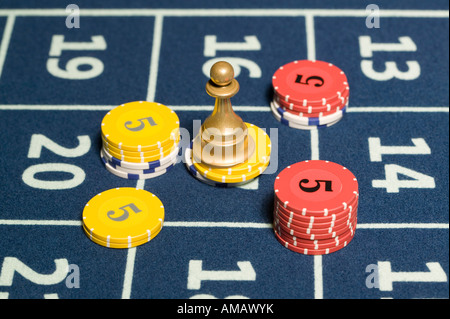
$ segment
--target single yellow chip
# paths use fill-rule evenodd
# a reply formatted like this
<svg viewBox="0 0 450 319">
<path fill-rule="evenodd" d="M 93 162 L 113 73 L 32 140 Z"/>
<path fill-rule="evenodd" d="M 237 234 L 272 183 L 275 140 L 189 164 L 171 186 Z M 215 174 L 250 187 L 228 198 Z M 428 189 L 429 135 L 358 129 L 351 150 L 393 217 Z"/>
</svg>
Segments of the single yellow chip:
<svg viewBox="0 0 450 319">
<path fill-rule="evenodd" d="M 122 249 L 135 247 L 139 246 L 148 242 L 158 235 L 161 229 L 157 230 L 156 233 L 155 233 L 148 237 L 148 238 L 136 241 L 130 241 L 126 243 L 116 243 L 109 240 L 105 241 L 100 239 L 93 234 L 93 233 L 89 231 L 83 226 L 83 229 L 86 235 L 89 239 L 95 243 L 105 247 L 110 248 Z"/>
<path fill-rule="evenodd" d="M 139 242 L 151 238 L 161 230 L 164 220 L 164 206 L 157 196 L 145 190 L 133 188 L 114 188 L 98 194 L 91 199 L 86 205 L 83 211 L 83 225 L 88 236 L 104 242 L 108 242 L 116 244 L 126 244 Z"/>
<path fill-rule="evenodd" d="M 168 142 L 179 134 L 179 119 L 176 113 L 166 106 L 159 103 L 143 101 L 137 101 L 120 105 L 113 109 L 104 116 L 101 125 L 102 134 L 107 141 L 119 149 L 131 151 L 142 151 L 153 150 L 160 147 Z"/>
</svg>

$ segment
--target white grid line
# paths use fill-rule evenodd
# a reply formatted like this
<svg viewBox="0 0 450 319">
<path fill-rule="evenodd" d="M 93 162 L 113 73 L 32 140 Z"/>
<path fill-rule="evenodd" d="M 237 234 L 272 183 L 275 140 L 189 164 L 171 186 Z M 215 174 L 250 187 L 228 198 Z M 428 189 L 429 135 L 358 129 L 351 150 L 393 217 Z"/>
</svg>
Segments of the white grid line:
<svg viewBox="0 0 450 319">
<path fill-rule="evenodd" d="M 15 22 L 15 17 L 12 15 L 8 15 L 8 16 L 4 30 L 1 43 L 0 46 L 0 78 L 1 78 L 3 70 L 3 68 L 9 46 L 10 40 L 14 26 Z"/>
<path fill-rule="evenodd" d="M 314 266 L 313 270 L 314 274 L 314 299 L 323 299 L 323 260 L 322 255 L 314 255 Z"/>
<path fill-rule="evenodd" d="M 148 85 L 146 101 L 154 101 L 156 96 L 156 91 L 157 79 L 159 67 L 159 59 L 161 47 L 162 38 L 163 22 L 163 16 L 156 16 L 155 20 L 152 45 L 152 49 L 150 65 Z"/>
<path fill-rule="evenodd" d="M 309 60 L 316 60 L 316 54 L 315 37 L 314 16 L 312 15 L 306 15 L 305 18 L 306 41 L 307 49 L 307 56 Z"/>
<path fill-rule="evenodd" d="M 273 223 L 241 222 L 222 222 L 200 221 L 164 221 L 164 227 L 197 228 L 213 228 L 254 229 L 264 229 L 273 228 Z M 357 229 L 369 229 L 371 230 L 382 229 L 449 229 L 449 223 L 357 223 Z M 0 226 L 56 226 L 77 227 L 82 226 L 82 220 L 48 220 L 4 219 L 0 219 Z"/>
<path fill-rule="evenodd" d="M 80 8 L 80 15 L 84 16 L 103 17 L 138 17 L 153 16 L 182 17 L 227 17 L 231 16 L 248 17 L 291 17 L 308 16 L 331 17 L 367 17 L 367 13 L 365 9 L 250 9 L 150 9 L 86 9 Z M 397 10 L 380 10 L 380 18 L 449 18 L 449 10 L 407 10 L 399 9 Z M 63 9 L 0 9 L 0 16 L 12 15 L 25 17 L 29 16 L 62 17 L 67 17 L 67 12 Z"/>
<path fill-rule="evenodd" d="M 347 109 L 347 113 L 418 113 L 449 113 L 449 106 L 353 106 Z M 21 104 L 2 104 L 0 106 L 0 110 L 17 111 L 108 111 L 117 106 L 107 105 L 49 105 Z M 212 111 L 214 107 L 213 105 L 166 105 L 175 111 Z M 233 105 L 233 109 L 236 111 L 249 112 L 269 112 L 271 111 L 269 106 L 239 106 Z"/>
<path fill-rule="evenodd" d="M 134 270 L 136 255 L 136 247 L 132 247 L 134 248 L 129 248 L 127 252 L 127 257 L 125 270 L 123 286 L 122 295 L 122 299 L 130 299 L 131 297 L 132 283 L 134 275 Z"/>
</svg>

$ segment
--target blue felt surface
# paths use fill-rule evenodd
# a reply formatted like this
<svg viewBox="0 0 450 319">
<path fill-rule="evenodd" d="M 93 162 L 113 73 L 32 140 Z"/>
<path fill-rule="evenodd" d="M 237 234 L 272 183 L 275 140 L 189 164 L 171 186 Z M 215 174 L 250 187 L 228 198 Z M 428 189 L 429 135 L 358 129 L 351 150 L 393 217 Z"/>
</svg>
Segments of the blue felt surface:
<svg viewBox="0 0 450 319">
<path fill-rule="evenodd" d="M 40 298 L 52 296 L 62 298 L 137 298 L 247 297 L 252 299 L 343 298 L 448 298 L 449 250 L 448 224 L 449 182 L 449 110 L 449 26 L 447 1 L 377 1 L 380 8 L 397 10 L 381 20 L 381 29 L 366 29 L 365 24 L 365 2 L 355 1 L 217 1 L 171 1 L 134 2 L 120 1 L 79 1 L 80 8 L 177 8 L 177 14 L 155 11 L 141 15 L 120 10 L 113 16 L 81 15 L 81 29 L 66 29 L 64 16 L 50 16 L 48 11 L 15 11 L 7 8 L 63 8 L 58 1 L 1 1 L 0 6 L 0 33 L 4 62 L 0 67 L 0 254 L 0 298 Z M 232 100 L 237 112 L 244 120 L 267 130 L 273 142 L 272 173 L 262 175 L 253 189 L 211 187 L 193 179 L 182 162 L 165 175 L 144 182 L 144 188 L 160 197 L 166 209 L 166 223 L 161 233 L 150 243 L 131 251 L 107 249 L 90 242 L 81 229 L 81 216 L 84 205 L 97 193 L 119 186 L 137 187 L 136 181 L 123 180 L 107 172 L 100 159 L 100 123 L 108 108 L 130 101 L 145 100 L 154 87 L 154 100 L 175 108 L 187 137 L 182 143 L 188 144 L 194 129 L 194 121 L 203 120 L 209 115 L 214 102 L 204 89 L 207 78 L 201 69 L 210 58 L 203 55 L 205 35 L 216 35 L 219 42 L 241 42 L 246 35 L 255 35 L 262 46 L 259 51 L 217 51 L 215 58 L 233 59 L 241 58 L 256 65 L 261 75 L 252 73 L 243 66 L 237 79 L 242 89 Z M 346 166 L 358 177 L 360 190 L 357 233 L 351 244 L 341 251 L 319 258 L 297 254 L 282 247 L 272 233 L 273 184 L 277 173 L 290 164 L 311 158 L 312 155 Z M 272 96 L 271 77 L 279 66 L 296 59 L 306 59 L 312 50 L 317 58 L 334 63 L 346 72 L 350 86 L 350 109 L 338 125 L 313 132 L 292 129 L 277 122 L 271 114 L 269 104 Z M 102 35 L 107 43 L 107 50 L 82 52 L 103 62 L 104 70 L 99 76 L 88 80 L 64 80 L 51 75 L 46 68 L 52 37 L 62 33 L 68 41 L 90 41 L 92 35 Z M 421 76 L 413 80 L 374 81 L 362 71 L 359 36 L 370 36 L 373 42 L 398 42 L 398 37 L 409 36 L 418 48 L 412 52 L 373 52 L 373 68 L 382 73 L 387 60 L 395 62 L 401 72 L 408 72 L 406 61 L 418 61 Z M 438 263 L 443 273 L 437 274 L 431 282 L 395 282 L 391 291 L 367 287 L 367 266 L 389 261 L 393 272 L 428 272 L 427 263 Z M 43 164 L 57 165 L 62 163 L 85 173 L 80 183 L 68 189 L 49 190 L 42 184 L 27 181 L 24 172 Z M 395 165 L 433 178 L 434 188 L 401 188 L 397 194 L 373 186 L 373 181 L 386 179 L 386 165 Z M 189 264 L 200 259 L 204 271 L 239 271 L 237 262 L 249 262 L 255 274 L 252 280 L 202 280 L 199 288 L 191 288 L 188 283 L 194 276 Z M 380 163 L 371 160 L 368 140 L 378 137 L 382 146 L 413 146 L 412 139 L 424 139 L 430 150 L 429 154 L 384 154 Z M 30 159 L 32 135 L 43 135 L 64 148 L 73 149 L 79 145 L 78 136 L 86 136 L 91 145 L 80 156 L 66 157 L 43 146 L 39 157 Z M 320 9 L 314 13 L 314 48 L 308 47 L 307 19 L 301 12 L 294 16 L 285 13 L 274 16 L 261 8 Z M 80 288 L 66 288 L 66 277 L 56 265 L 56 261 L 77 266 L 80 271 Z M 42 172 L 34 174 L 35 180 L 56 181 L 71 179 L 72 173 Z M 228 16 L 226 8 L 249 8 L 252 16 Z M 63 51 L 60 67 L 81 54 L 77 51 Z M 219 16 L 198 15 L 198 8 L 219 8 Z M 428 17 L 414 17 L 424 9 L 430 10 Z M 161 37 L 154 38 L 155 28 L 162 27 Z M 355 9 L 337 13 L 327 9 Z M 400 173 L 399 180 L 413 179 Z M 156 53 L 158 60 L 152 67 L 151 62 Z M 150 82 L 152 69 L 156 82 Z"/>
</svg>

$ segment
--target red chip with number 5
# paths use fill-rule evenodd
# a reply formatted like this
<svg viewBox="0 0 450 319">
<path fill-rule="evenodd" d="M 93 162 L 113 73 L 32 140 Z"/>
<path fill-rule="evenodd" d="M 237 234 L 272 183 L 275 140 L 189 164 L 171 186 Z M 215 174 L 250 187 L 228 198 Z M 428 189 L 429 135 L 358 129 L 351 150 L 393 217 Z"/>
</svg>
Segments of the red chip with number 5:
<svg viewBox="0 0 450 319">
<path fill-rule="evenodd" d="M 329 104 L 343 96 L 348 96 L 349 89 L 346 75 L 340 68 L 330 63 L 322 61 L 299 60 L 291 62 L 280 67 L 274 74 L 272 80 L 272 84 L 276 95 L 282 100 L 287 103 L 293 103 L 300 106 L 317 106 Z"/>
<path fill-rule="evenodd" d="M 358 199 L 358 184 L 357 180 L 351 171 L 340 165 L 329 161 L 317 160 L 310 160 L 297 163 L 289 166 L 279 173 L 274 184 L 275 196 L 282 206 L 297 213 L 307 216 L 328 216 L 332 214 L 340 212 L 356 202 Z"/>
</svg>

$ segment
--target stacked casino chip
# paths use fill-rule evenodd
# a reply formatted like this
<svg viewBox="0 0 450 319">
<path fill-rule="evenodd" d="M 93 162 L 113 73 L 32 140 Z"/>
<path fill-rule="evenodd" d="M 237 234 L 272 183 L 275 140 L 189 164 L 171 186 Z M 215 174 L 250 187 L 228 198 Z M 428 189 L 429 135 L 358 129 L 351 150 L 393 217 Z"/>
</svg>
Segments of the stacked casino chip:
<svg viewBox="0 0 450 319">
<path fill-rule="evenodd" d="M 349 93 L 349 86 L 345 73 L 338 67 L 330 63 L 321 61 L 300 60 L 294 61 L 280 67 L 273 75 L 272 82 L 274 93 L 273 101 L 271 103 L 271 111 L 275 118 L 281 123 L 293 128 L 307 130 L 324 127 L 332 126 L 341 120 L 345 113 L 348 107 Z"/>
<path fill-rule="evenodd" d="M 215 98 L 215 104 L 213 112 L 206 118 L 191 144 L 189 149 L 185 151 L 184 160 L 189 171 L 195 178 L 209 185 L 223 187 L 240 186 L 251 181 L 263 173 L 269 165 L 271 150 L 270 138 L 265 131 L 255 125 L 243 121 L 233 110 L 230 99 L 239 92 L 239 83 L 234 77 L 234 70 L 231 64 L 225 61 L 218 61 L 211 67 L 209 80 L 206 85 L 206 91 L 210 96 Z"/>
<path fill-rule="evenodd" d="M 274 220 L 273 227 L 276 238 L 283 246 L 293 251 L 307 255 L 321 255 L 335 252 L 347 246 L 354 236 L 357 222 L 357 213 L 359 196 L 357 179 L 349 170 L 342 166 L 333 162 L 318 160 L 311 160 L 293 164 L 282 170 L 276 178 L 274 185 L 275 196 L 274 205 Z"/>
<path fill-rule="evenodd" d="M 141 189 L 124 187 L 126 188 L 119 188 L 111 189 L 96 195 L 85 205 L 82 216 L 83 230 L 90 240 L 102 246 L 110 248 L 129 248 L 138 246 L 148 242 L 157 236 L 163 227 L 165 212 L 163 204 L 157 196 L 147 191 Z"/>
<path fill-rule="evenodd" d="M 186 149 L 184 157 L 185 163 L 190 173 L 196 178 L 204 183 L 214 186 L 221 187 L 226 187 L 241 186 L 248 183 L 263 173 L 268 166 L 270 161 L 271 147 L 270 139 L 267 133 L 259 127 L 249 123 L 244 123 L 247 127 L 249 135 L 255 143 L 255 150 L 249 158 L 243 162 L 230 167 L 219 167 L 211 166 L 202 162 L 200 158 L 196 158 L 195 154 L 192 150 L 192 142 L 188 149 Z"/>
<path fill-rule="evenodd" d="M 153 178 L 164 174 L 176 164 L 179 150 L 179 119 L 176 113 L 165 105 L 153 102 L 139 101 L 123 104 L 113 109 L 104 116 L 101 126 L 103 146 L 100 153 L 101 158 L 107 170 L 118 177 L 135 180 Z"/>
</svg>

